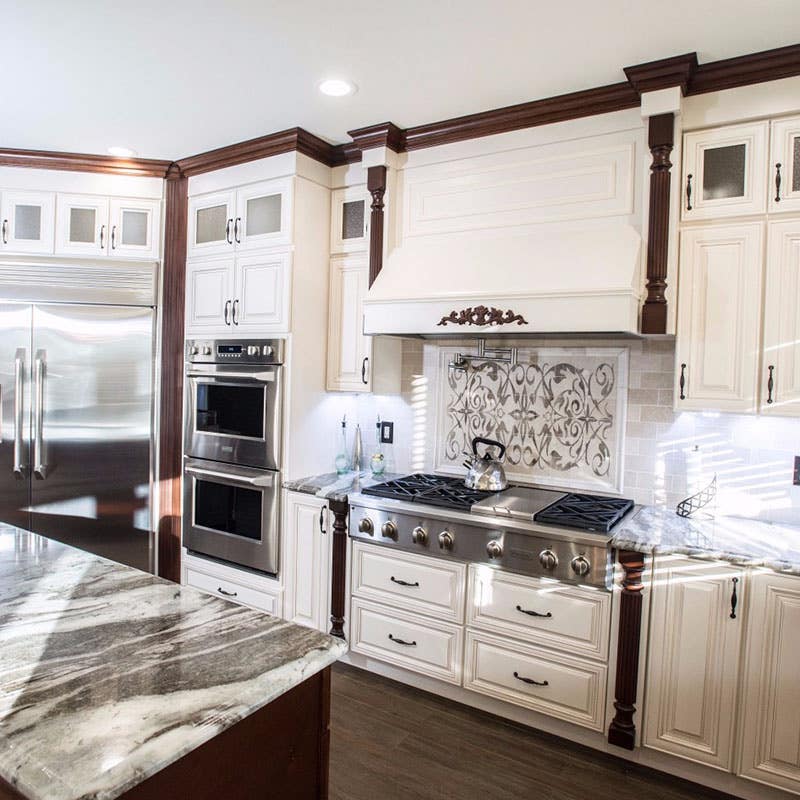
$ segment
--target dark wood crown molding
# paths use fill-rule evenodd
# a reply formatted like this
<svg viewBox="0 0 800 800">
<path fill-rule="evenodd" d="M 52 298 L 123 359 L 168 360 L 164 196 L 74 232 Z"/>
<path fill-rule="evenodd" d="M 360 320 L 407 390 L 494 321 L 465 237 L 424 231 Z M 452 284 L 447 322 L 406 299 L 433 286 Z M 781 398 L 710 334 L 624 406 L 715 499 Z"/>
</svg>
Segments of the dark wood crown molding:
<svg viewBox="0 0 800 800">
<path fill-rule="evenodd" d="M 780 79 L 800 75 L 800 43 L 780 48 L 717 61 L 699 65 L 689 87 L 688 95 L 693 95 Z"/>
<path fill-rule="evenodd" d="M 646 92 L 677 86 L 681 87 L 681 92 L 685 95 L 698 66 L 697 54 L 694 52 L 624 68 L 625 75 L 631 85 L 639 95 Z"/>
<path fill-rule="evenodd" d="M 6 166 L 55 170 L 118 174 L 136 177 L 150 177 L 165 178 L 173 162 L 165 160 L 134 158 L 121 158 L 104 155 L 21 149 L 1 148 L 0 153 L 0 166 Z"/>
<path fill-rule="evenodd" d="M 355 146 L 361 151 L 378 147 L 387 147 L 395 152 L 402 152 L 405 148 L 405 138 L 406 132 L 390 121 L 354 130 L 348 132 Z"/>
</svg>

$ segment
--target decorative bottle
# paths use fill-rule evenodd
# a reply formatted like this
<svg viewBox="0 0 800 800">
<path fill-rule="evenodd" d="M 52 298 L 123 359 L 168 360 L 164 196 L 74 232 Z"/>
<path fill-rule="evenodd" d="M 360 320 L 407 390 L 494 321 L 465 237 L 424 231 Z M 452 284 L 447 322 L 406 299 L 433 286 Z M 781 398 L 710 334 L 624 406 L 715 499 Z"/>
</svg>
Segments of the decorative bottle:
<svg viewBox="0 0 800 800">
<path fill-rule="evenodd" d="M 335 458 L 335 467 L 337 474 L 341 475 L 347 473 L 350 467 L 350 460 L 347 453 L 346 415 L 344 415 L 341 422 L 341 435 L 337 454 Z"/>
<path fill-rule="evenodd" d="M 375 444 L 373 453 L 370 460 L 370 464 L 372 475 L 377 478 L 383 475 L 386 464 L 384 455 L 382 451 L 381 436 L 381 429 L 380 417 L 378 416 L 376 424 Z"/>
</svg>

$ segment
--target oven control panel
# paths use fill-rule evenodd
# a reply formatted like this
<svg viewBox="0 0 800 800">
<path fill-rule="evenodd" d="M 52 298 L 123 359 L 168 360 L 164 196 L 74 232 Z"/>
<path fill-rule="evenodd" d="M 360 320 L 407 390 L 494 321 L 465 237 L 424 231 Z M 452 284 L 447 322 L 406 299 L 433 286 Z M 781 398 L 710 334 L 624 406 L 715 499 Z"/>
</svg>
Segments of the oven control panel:
<svg viewBox="0 0 800 800">
<path fill-rule="evenodd" d="M 207 363 L 222 364 L 229 363 L 252 364 L 282 364 L 284 356 L 284 340 L 280 339 L 260 340 L 196 340 L 186 340 L 185 355 L 187 361 L 193 363 Z"/>
</svg>

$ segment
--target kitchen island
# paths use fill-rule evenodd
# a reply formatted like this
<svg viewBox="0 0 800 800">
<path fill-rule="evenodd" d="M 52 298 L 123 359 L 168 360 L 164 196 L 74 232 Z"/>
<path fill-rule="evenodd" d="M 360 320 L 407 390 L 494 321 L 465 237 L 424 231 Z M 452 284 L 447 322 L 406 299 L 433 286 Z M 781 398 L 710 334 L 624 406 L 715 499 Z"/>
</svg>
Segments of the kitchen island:
<svg viewBox="0 0 800 800">
<path fill-rule="evenodd" d="M 50 800 L 178 798 L 240 800 L 271 797 L 314 798 L 327 796 L 329 667 L 346 649 L 342 641 L 81 551 L 36 534 L 0 525 L 0 799 Z"/>
</svg>

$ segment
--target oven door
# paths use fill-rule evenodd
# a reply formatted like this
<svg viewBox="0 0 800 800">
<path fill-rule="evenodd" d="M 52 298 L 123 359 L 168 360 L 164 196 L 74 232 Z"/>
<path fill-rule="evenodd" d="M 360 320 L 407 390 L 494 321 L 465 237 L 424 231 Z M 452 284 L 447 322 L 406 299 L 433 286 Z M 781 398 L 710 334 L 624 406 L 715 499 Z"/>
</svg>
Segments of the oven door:
<svg viewBox="0 0 800 800">
<path fill-rule="evenodd" d="M 281 366 L 240 366 L 187 364 L 186 390 L 185 453 L 191 457 L 275 470 L 280 468 L 281 428 Z"/>
<path fill-rule="evenodd" d="M 280 473 L 236 466 L 211 463 L 187 459 L 184 464 L 184 520 L 183 543 L 188 550 L 275 575 L 279 569 L 279 517 Z"/>
</svg>

